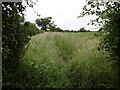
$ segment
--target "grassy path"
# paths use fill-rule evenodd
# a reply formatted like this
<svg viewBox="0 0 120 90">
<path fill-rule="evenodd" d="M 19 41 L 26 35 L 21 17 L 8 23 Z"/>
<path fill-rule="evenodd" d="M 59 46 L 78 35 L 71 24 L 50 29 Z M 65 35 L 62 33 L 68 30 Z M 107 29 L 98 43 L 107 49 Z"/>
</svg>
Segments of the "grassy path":
<svg viewBox="0 0 120 90">
<path fill-rule="evenodd" d="M 55 87 L 59 88 L 64 87 L 80 87 L 84 88 L 89 87 L 114 87 L 116 72 L 112 66 L 110 66 L 114 64 L 113 62 L 108 60 L 107 57 L 109 56 L 107 52 L 103 51 L 97 51 L 96 47 L 98 40 L 99 39 L 94 37 L 94 32 L 78 33 L 63 33 L 49 32 L 45 32 L 47 33 L 39 34 L 37 35 L 32 37 L 32 39 L 29 44 L 29 47 L 21 63 L 22 64 L 20 69 L 24 70 L 25 67 L 28 76 L 26 81 L 28 86 L 41 87 Z"/>
</svg>

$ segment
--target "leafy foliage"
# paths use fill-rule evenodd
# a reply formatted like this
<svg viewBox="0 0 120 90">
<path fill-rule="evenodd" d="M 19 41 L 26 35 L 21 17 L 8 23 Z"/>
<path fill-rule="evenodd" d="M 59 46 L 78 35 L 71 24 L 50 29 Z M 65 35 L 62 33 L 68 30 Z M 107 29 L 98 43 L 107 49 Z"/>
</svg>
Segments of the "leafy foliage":
<svg viewBox="0 0 120 90">
<path fill-rule="evenodd" d="M 36 34 L 40 33 L 40 31 L 36 26 L 34 23 L 26 22 L 22 25 L 22 28 L 28 33 L 25 33 L 29 36 L 32 36 Z"/>
<path fill-rule="evenodd" d="M 38 26 L 41 27 L 42 30 L 48 31 L 48 27 L 49 28 L 51 24 L 53 24 L 52 20 L 51 22 L 52 17 L 48 17 L 44 18 L 36 19 L 36 21 L 35 21 Z"/>
<path fill-rule="evenodd" d="M 52 17 L 48 17 L 44 18 L 36 19 L 36 21 L 35 21 L 38 26 L 41 27 L 42 30 L 56 32 L 62 32 L 63 30 L 58 27 L 56 27 L 58 26 L 53 23 L 55 22 L 50 20 L 52 20 Z"/>
<path fill-rule="evenodd" d="M 28 43 L 31 38 L 31 36 L 36 34 L 40 32 L 39 31 L 35 25 L 31 23 L 27 22 L 24 23 L 24 18 L 23 11 L 25 10 L 25 6 L 24 8 L 21 2 L 14 3 L 16 2 L 3 2 L 2 5 L 2 29 L 3 27 L 2 36 L 2 59 L 3 81 L 3 86 L 14 86 L 15 83 L 18 78 L 17 75 L 17 73 L 19 73 L 18 69 L 20 60 L 24 54 L 28 46 Z"/>
<path fill-rule="evenodd" d="M 25 8 L 23 7 L 21 3 L 12 3 L 8 2 L 10 3 L 4 2 L 6 3 L 2 3 L 2 26 L 3 30 L 2 34 L 3 32 L 2 39 L 3 43 L 2 45 L 3 51 L 2 55 L 3 53 L 3 68 L 4 66 L 10 69 L 13 69 L 17 67 L 17 63 L 19 58 L 20 58 L 22 54 L 23 53 L 20 53 L 24 51 L 24 47 L 30 39 L 28 36 L 28 35 L 25 34 L 26 31 L 21 28 L 21 23 L 24 21 L 23 16 L 22 10 L 23 12 Z M 11 70 L 9 71 L 12 72 Z M 4 68 L 3 69 L 4 71 Z"/>
<path fill-rule="evenodd" d="M 115 56 L 119 56 L 120 54 L 120 46 L 119 48 L 120 44 L 120 31 L 119 33 L 120 27 L 120 3 L 116 2 L 112 3 L 108 2 L 102 3 L 97 2 L 91 3 L 93 2 L 88 2 L 88 5 L 84 6 L 83 10 L 85 11 L 81 13 L 80 17 L 82 17 L 86 15 L 91 15 L 89 14 L 93 15 L 94 14 L 100 17 L 96 18 L 96 20 L 91 20 L 91 23 L 94 24 L 95 24 L 96 21 L 99 25 L 102 25 L 99 31 L 105 31 L 105 33 L 106 33 L 104 38 L 103 38 L 101 48 L 105 48 L 107 51 L 112 52 Z M 101 5 L 104 9 L 102 11 L 101 9 Z M 88 6 L 92 7 L 88 9 L 87 6 Z"/>
<path fill-rule="evenodd" d="M 90 32 L 90 30 L 86 30 L 84 26 L 83 28 L 81 28 L 77 31 L 80 32 Z"/>
<path fill-rule="evenodd" d="M 49 29 L 51 30 L 49 31 L 56 32 L 63 32 L 63 30 L 58 27 L 55 27 L 58 25 L 53 25 L 55 24 L 51 25 Z"/>
<path fill-rule="evenodd" d="M 120 3 L 118 2 L 113 2 L 115 3 L 109 2 L 100 3 L 98 2 L 88 2 L 88 5 L 87 5 L 83 8 L 84 12 L 82 12 L 80 17 L 82 17 L 86 15 L 94 15 L 94 14 L 98 16 L 99 17 L 95 19 L 97 20 L 91 20 L 91 23 L 94 24 L 95 24 L 96 21 L 101 27 L 99 31 L 103 31 L 104 33 L 102 39 L 101 37 L 101 42 L 98 49 L 104 49 L 109 52 L 109 53 L 114 59 L 117 63 L 120 68 Z M 86 7 L 88 6 L 92 7 L 90 8 Z M 102 10 L 100 9 L 103 8 Z M 119 71 L 120 73 L 120 70 Z"/>
</svg>

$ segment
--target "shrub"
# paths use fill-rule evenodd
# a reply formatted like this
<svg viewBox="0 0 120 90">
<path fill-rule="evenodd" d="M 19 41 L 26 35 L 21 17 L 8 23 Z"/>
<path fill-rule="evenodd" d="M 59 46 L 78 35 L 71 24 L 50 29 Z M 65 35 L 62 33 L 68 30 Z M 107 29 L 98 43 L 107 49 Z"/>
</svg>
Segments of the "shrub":
<svg viewBox="0 0 120 90">
<path fill-rule="evenodd" d="M 13 88 L 16 84 L 16 80 L 17 81 L 19 77 L 17 77 L 17 73 L 19 73 L 18 71 L 19 63 L 25 52 L 28 46 L 28 43 L 31 38 L 31 36 L 36 34 L 40 32 L 39 31 L 35 26 L 34 24 L 28 23 L 28 26 L 26 21 L 24 24 L 24 16 L 22 12 L 25 10 L 25 6 L 24 8 L 21 2 L 14 3 L 16 2 L 3 2 L 2 5 L 2 29 L 3 27 L 2 36 L 2 61 L 3 77 L 3 86 L 13 86 Z"/>
<path fill-rule="evenodd" d="M 69 78 L 72 83 L 71 87 L 87 88 L 114 88 L 118 86 L 116 86 L 117 82 L 117 70 L 114 69 L 113 65 L 115 65 L 115 63 L 112 63 L 114 62 L 108 60 L 106 56 L 106 55 L 103 54 L 103 52 L 95 53 L 97 52 L 89 52 L 91 53 L 90 55 L 86 57 L 87 56 L 80 56 L 76 57 L 76 60 L 70 63 L 69 64 L 69 68 L 68 70 L 69 74 Z"/>
<path fill-rule="evenodd" d="M 26 22 L 21 26 L 24 30 L 25 30 L 27 35 L 32 36 L 36 34 L 40 33 L 40 31 L 36 26 L 34 23 Z"/>
<path fill-rule="evenodd" d="M 15 73 L 15 71 L 17 70 L 18 64 L 18 60 L 22 57 L 23 53 L 24 55 L 25 47 L 30 39 L 29 35 L 27 35 L 25 30 L 21 28 L 21 23 L 23 23 L 24 19 L 22 13 L 23 15 L 22 10 L 23 12 L 25 8 L 23 7 L 21 3 L 5 2 L 3 2 L 2 5 L 2 26 L 3 30 L 2 35 L 2 43 L 3 41 L 2 45 L 3 63 L 2 61 L 3 69 L 3 75 L 4 77 L 4 73 L 10 72 L 7 74 L 11 73 Z"/>
</svg>

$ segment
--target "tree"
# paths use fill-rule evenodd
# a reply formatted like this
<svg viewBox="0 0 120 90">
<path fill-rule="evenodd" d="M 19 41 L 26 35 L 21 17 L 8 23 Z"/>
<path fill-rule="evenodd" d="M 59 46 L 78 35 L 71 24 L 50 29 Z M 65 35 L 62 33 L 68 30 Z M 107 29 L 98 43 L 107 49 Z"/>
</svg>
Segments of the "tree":
<svg viewBox="0 0 120 90">
<path fill-rule="evenodd" d="M 56 26 L 58 25 L 52 24 L 51 25 L 49 28 L 50 31 L 55 32 L 63 32 L 63 30 L 58 27 Z"/>
<path fill-rule="evenodd" d="M 93 15 L 94 14 L 98 16 L 99 17 L 95 19 L 97 20 L 91 20 L 91 23 L 94 24 L 95 24 L 96 21 L 101 27 L 99 31 L 104 31 L 104 34 L 98 49 L 104 49 L 109 52 L 112 58 L 114 58 L 114 59 L 118 66 L 119 72 L 120 74 L 120 2 L 99 2 L 101 3 L 97 2 L 88 2 L 88 5 L 87 5 L 82 9 L 85 11 L 81 13 L 80 17 L 82 17 L 86 15 L 91 15 L 89 14 Z M 102 11 L 101 9 L 101 5 L 104 9 Z M 89 6 L 92 8 L 90 8 L 86 7 Z"/>
<path fill-rule="evenodd" d="M 19 60 L 21 59 L 25 52 L 26 48 L 27 45 L 30 39 L 30 35 L 26 34 L 29 32 L 23 28 L 24 20 L 24 16 L 23 11 L 25 10 L 25 6 L 24 8 L 21 2 L 3 2 L 2 5 L 2 30 L 3 28 L 2 35 L 2 69 L 3 73 L 2 71 L 3 77 L 3 86 L 10 85 L 11 85 L 12 83 L 13 87 L 16 81 L 15 80 L 17 75 L 16 75 L 18 67 L 19 67 Z"/>
<path fill-rule="evenodd" d="M 57 32 L 63 32 L 63 30 L 58 27 L 55 29 Z"/>
<path fill-rule="evenodd" d="M 53 24 L 51 24 L 49 28 L 50 31 L 55 32 L 56 30 L 57 25 Z"/>
<path fill-rule="evenodd" d="M 85 27 L 81 28 L 77 31 L 80 32 L 86 32 Z"/>
<path fill-rule="evenodd" d="M 38 26 L 41 27 L 42 30 L 48 31 L 48 30 L 51 25 L 51 24 L 55 23 L 51 21 L 52 17 L 48 17 L 44 18 L 36 19 L 36 21 L 35 21 Z"/>
<path fill-rule="evenodd" d="M 20 63 L 19 61 L 21 60 L 28 46 L 28 43 L 31 38 L 31 36 L 38 33 L 38 28 L 33 24 L 29 22 L 24 22 L 24 16 L 23 11 L 25 11 L 25 6 L 22 5 L 22 2 L 2 2 L 2 34 L 2 77 L 2 86 L 19 87 L 21 87 L 21 83 L 19 83 L 19 80 L 23 78 L 19 77 L 20 76 L 21 76 L 18 70 Z M 27 5 L 30 5 L 28 6 L 33 7 L 34 3 L 33 4 L 32 0 L 26 0 Z M 24 73 L 23 71 L 22 75 Z"/>
<path fill-rule="evenodd" d="M 5 62 L 10 65 L 8 65 L 9 69 L 13 69 L 12 67 L 16 68 L 15 67 L 15 65 L 17 65 L 16 63 L 21 56 L 22 55 L 20 55 L 23 48 L 29 40 L 31 38 L 28 38 L 25 34 L 24 36 L 25 32 L 24 34 L 25 31 L 21 29 L 21 24 L 23 21 L 23 15 L 22 11 L 23 12 L 25 8 L 23 7 L 21 3 L 5 2 L 6 3 L 2 3 L 2 27 L 3 29 L 2 34 L 3 32 L 2 39 L 3 43 L 2 45 L 3 51 L 2 49 L 3 53 L 3 66 L 5 65 L 4 62 Z"/>
<path fill-rule="evenodd" d="M 41 30 L 49 31 L 56 32 L 62 32 L 63 30 L 58 27 L 56 27 L 58 26 L 53 23 L 55 22 L 50 20 L 52 20 L 52 17 L 48 17 L 44 18 L 36 19 L 36 21 L 35 21 L 38 26 L 41 27 Z"/>
</svg>

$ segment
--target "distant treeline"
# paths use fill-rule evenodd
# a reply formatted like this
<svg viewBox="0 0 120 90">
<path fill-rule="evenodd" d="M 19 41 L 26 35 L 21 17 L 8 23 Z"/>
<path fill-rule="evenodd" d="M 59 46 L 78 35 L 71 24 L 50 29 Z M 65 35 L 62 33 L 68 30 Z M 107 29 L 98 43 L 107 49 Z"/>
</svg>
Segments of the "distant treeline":
<svg viewBox="0 0 120 90">
<path fill-rule="evenodd" d="M 46 17 L 44 18 L 35 19 L 37 20 L 35 22 L 38 27 L 42 30 L 44 31 L 57 32 L 90 32 L 90 30 L 86 30 L 85 27 L 81 28 L 80 29 L 75 31 L 73 30 L 64 30 L 59 27 L 55 24 L 54 25 L 54 21 L 52 21 L 52 17 Z"/>
<path fill-rule="evenodd" d="M 90 30 L 86 30 L 83 26 L 83 28 L 80 28 L 80 29 L 76 31 L 72 30 L 65 30 L 62 32 L 92 32 Z"/>
</svg>

